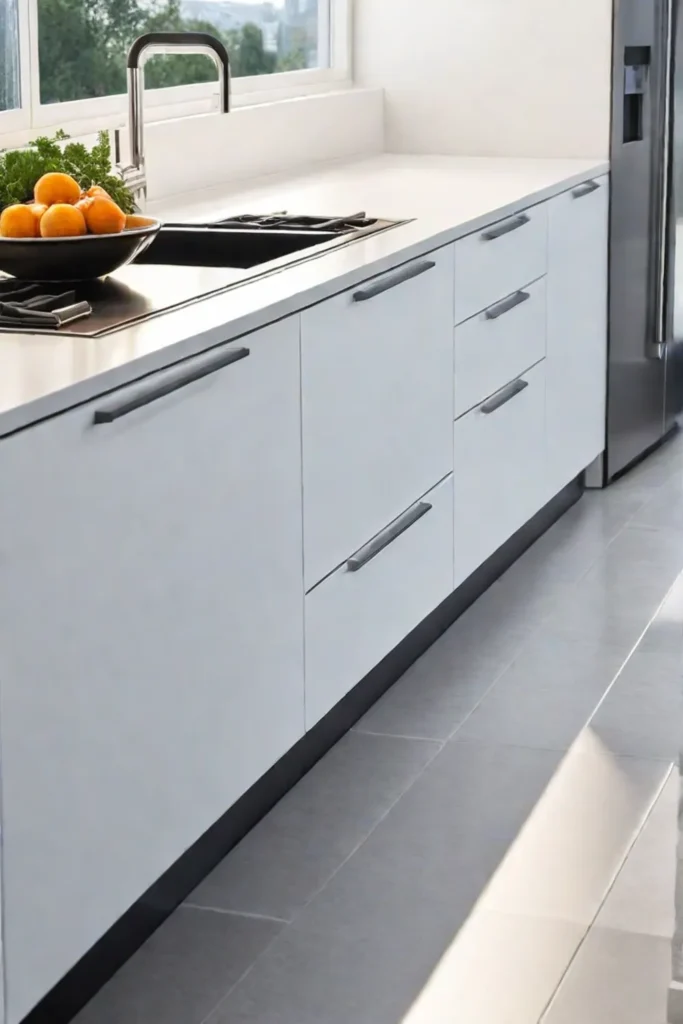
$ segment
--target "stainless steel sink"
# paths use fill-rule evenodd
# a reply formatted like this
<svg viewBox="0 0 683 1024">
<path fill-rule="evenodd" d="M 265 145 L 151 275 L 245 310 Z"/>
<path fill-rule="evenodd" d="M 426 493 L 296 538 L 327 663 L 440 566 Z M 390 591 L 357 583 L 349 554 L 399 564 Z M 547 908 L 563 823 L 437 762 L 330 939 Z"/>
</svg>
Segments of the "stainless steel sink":
<svg viewBox="0 0 683 1024">
<path fill-rule="evenodd" d="M 137 259 L 136 263 L 250 269 L 338 239 L 332 232 L 296 232 L 251 230 L 247 228 L 239 230 L 217 230 L 206 228 L 164 227 L 149 248 Z"/>
<path fill-rule="evenodd" d="M 261 268 L 280 260 L 293 262 L 292 257 L 306 259 L 395 226 L 398 222 L 367 218 L 363 212 L 349 217 L 334 218 L 294 216 L 285 214 L 261 215 L 246 215 L 210 224 L 168 224 L 163 227 L 152 244 L 135 262 L 142 264 L 245 269 Z"/>
</svg>

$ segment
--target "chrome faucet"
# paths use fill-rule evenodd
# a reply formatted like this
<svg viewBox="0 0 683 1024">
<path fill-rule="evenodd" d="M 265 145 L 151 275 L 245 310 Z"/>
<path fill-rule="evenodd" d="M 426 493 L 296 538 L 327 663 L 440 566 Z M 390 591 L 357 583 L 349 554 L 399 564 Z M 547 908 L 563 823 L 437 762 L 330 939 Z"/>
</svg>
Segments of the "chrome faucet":
<svg viewBox="0 0 683 1024">
<path fill-rule="evenodd" d="M 124 181 L 132 192 L 137 205 L 146 199 L 147 189 L 144 149 L 144 112 L 143 107 L 144 85 L 144 62 L 150 55 L 162 53 L 206 54 L 211 57 L 218 69 L 221 113 L 228 113 L 230 109 L 230 61 L 228 51 L 221 41 L 208 32 L 152 32 L 139 36 L 131 46 L 127 60 L 128 100 L 128 122 L 130 157 L 130 165 L 121 166 L 118 143 L 116 158 L 119 171 Z"/>
</svg>

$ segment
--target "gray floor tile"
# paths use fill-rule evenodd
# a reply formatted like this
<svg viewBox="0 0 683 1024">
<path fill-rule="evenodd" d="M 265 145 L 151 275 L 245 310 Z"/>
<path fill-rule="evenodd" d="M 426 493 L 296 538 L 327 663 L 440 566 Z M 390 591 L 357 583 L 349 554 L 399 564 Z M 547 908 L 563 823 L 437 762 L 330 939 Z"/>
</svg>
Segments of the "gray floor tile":
<svg viewBox="0 0 683 1024">
<path fill-rule="evenodd" d="M 670 776 L 645 825 L 620 872 L 599 913 L 596 924 L 601 927 L 672 939 L 675 925 L 675 888 L 679 783 L 679 775 L 677 769 Z"/>
<path fill-rule="evenodd" d="M 670 763 L 677 759 L 681 740 L 681 722 L 683 718 L 683 657 L 677 654 L 648 652 L 642 653 L 639 647 L 629 659 L 609 692 L 591 720 L 590 727 L 606 748 L 615 753 L 662 760 Z"/>
<path fill-rule="evenodd" d="M 536 1024 L 561 980 L 585 934 L 585 929 L 572 923 L 483 911 L 477 907 L 445 954 L 400 1024 Z"/>
<path fill-rule="evenodd" d="M 488 694 L 455 735 L 463 738 L 567 751 L 584 727 L 624 662 L 624 651 L 597 644 L 583 644 L 556 637 L 546 637 L 541 631 L 525 648 L 518 658 L 501 676 Z"/>
<path fill-rule="evenodd" d="M 276 1024 L 397 1024 L 415 1001 L 442 956 L 450 947 L 481 892 L 520 831 L 556 769 L 560 755 L 545 751 L 451 743 L 444 749 L 355 854 L 275 942 L 212 1017 L 211 1024 L 239 1024 L 261 1022 Z"/>
<path fill-rule="evenodd" d="M 545 1017 L 544 1024 L 665 1024 L 667 991 L 670 978 L 671 943 L 665 939 L 595 928 L 588 935 Z"/>
<path fill-rule="evenodd" d="M 585 572 L 596 558 L 603 554 L 607 546 L 644 505 L 647 499 L 642 492 L 633 493 L 620 481 L 603 491 L 586 491 L 581 499 L 542 537 L 533 545 L 530 551 L 540 551 L 553 562 L 557 561 L 557 569 L 565 569 L 571 579 L 576 579 L 578 571 Z"/>
<path fill-rule="evenodd" d="M 683 488 L 677 483 L 665 485 L 654 494 L 650 498 L 635 514 L 632 521 L 634 525 L 658 529 L 683 530 Z"/>
<path fill-rule="evenodd" d="M 308 774 L 245 838 L 187 899 L 190 904 L 263 914 L 288 919 L 320 889 L 366 836 L 440 749 L 440 744 L 419 740 L 415 741 L 351 733 L 342 739 Z"/>
<path fill-rule="evenodd" d="M 660 762 L 615 756 L 605 749 L 589 730 L 584 730 L 559 767 L 518 838 L 481 897 L 480 907 L 518 916 L 568 921 L 588 929 L 600 909 L 642 828 L 670 772 L 670 766 Z"/>
<path fill-rule="evenodd" d="M 668 652 L 679 655 L 683 658 L 683 575 L 681 575 L 674 584 L 647 630 L 638 647 L 640 651 Z"/>
<path fill-rule="evenodd" d="M 489 650 L 483 643 L 476 646 L 461 642 L 462 631 L 453 628 L 438 640 L 370 710 L 356 725 L 357 730 L 391 735 L 425 737 L 446 740 L 454 730 L 472 711 L 508 664 L 512 655 L 506 651 L 499 653 Z M 522 646 L 520 641 L 515 644 L 515 650 Z"/>
<path fill-rule="evenodd" d="M 200 1024 L 283 927 L 275 923 L 180 907 L 97 995 L 76 1018 L 75 1024 Z"/>
<path fill-rule="evenodd" d="M 679 432 L 679 436 L 673 438 L 658 451 L 633 468 L 619 481 L 619 485 L 628 488 L 631 493 L 643 493 L 647 499 L 651 498 L 659 488 L 683 479 L 683 436 Z"/>
<path fill-rule="evenodd" d="M 525 645 L 536 624 L 531 608 L 532 593 L 529 586 L 514 581 L 506 586 L 493 585 L 471 608 L 466 611 L 375 705 L 355 727 L 359 730 L 393 735 L 420 736 L 444 740 L 448 738 L 457 727 L 471 712 L 497 678 Z"/>
<path fill-rule="evenodd" d="M 621 531 L 602 556 L 570 593 L 561 599 L 543 623 L 544 630 L 574 640 L 590 641 L 630 648 L 636 644 L 654 617 L 665 595 L 676 579 L 683 564 L 683 532 L 643 529 L 627 527 Z"/>
</svg>

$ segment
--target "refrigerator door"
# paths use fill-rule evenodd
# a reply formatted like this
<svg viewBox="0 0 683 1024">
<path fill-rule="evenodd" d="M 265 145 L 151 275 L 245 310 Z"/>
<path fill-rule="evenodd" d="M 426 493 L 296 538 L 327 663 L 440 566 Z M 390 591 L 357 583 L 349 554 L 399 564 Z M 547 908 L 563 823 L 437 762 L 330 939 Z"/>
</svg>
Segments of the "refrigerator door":
<svg viewBox="0 0 683 1024">
<path fill-rule="evenodd" d="M 615 3 L 611 169 L 609 340 L 607 451 L 606 478 L 611 479 L 659 441 L 665 432 L 665 394 L 667 362 L 663 347 L 659 346 L 655 297 L 662 265 L 662 245 L 659 231 L 665 182 L 663 162 L 666 89 L 671 70 L 671 47 L 667 45 L 670 0 L 619 0 Z"/>
<path fill-rule="evenodd" d="M 671 25 L 672 47 L 668 149 L 669 157 L 669 181 L 663 242 L 664 254 L 663 297 L 662 301 L 663 315 L 662 333 L 665 344 L 666 384 L 665 426 L 670 429 L 683 411 L 683 0 L 671 0 Z"/>
</svg>

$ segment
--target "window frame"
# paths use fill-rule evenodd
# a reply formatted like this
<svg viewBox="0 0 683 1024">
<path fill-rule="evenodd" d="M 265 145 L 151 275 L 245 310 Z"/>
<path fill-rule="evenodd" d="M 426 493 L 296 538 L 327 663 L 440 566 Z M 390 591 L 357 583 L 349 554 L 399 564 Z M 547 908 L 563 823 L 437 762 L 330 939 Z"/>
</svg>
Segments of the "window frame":
<svg viewBox="0 0 683 1024">
<path fill-rule="evenodd" d="M 30 12 L 27 4 L 22 4 L 20 0 L 18 7 L 19 58 L 20 80 L 20 106 L 14 109 L 0 112 L 0 137 L 6 133 L 22 131 L 30 127 L 31 97 L 32 90 L 30 56 Z"/>
<path fill-rule="evenodd" d="M 127 123 L 127 94 L 49 104 L 40 103 L 38 31 L 38 0 L 19 0 L 20 71 L 21 77 L 21 108 L 0 112 L 0 149 L 24 144 L 37 135 L 63 128 L 70 135 L 87 134 L 98 130 L 122 127 Z M 328 59 L 329 66 L 232 79 L 232 102 L 234 109 L 302 96 L 320 94 L 351 86 L 351 14 L 352 0 L 319 0 L 319 47 Z M 216 81 L 148 90 L 145 94 L 145 121 L 151 122 L 204 114 L 218 110 L 218 91 Z"/>
</svg>

